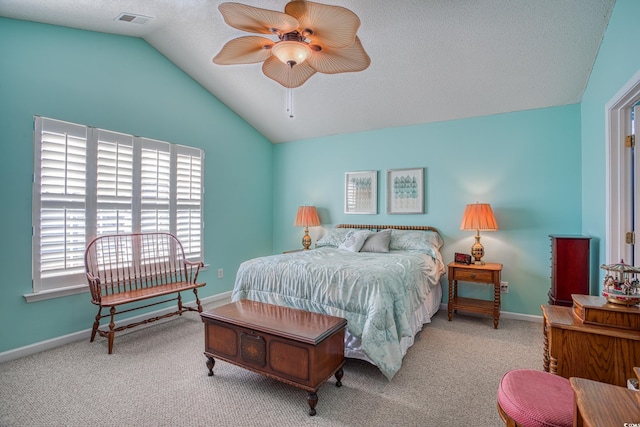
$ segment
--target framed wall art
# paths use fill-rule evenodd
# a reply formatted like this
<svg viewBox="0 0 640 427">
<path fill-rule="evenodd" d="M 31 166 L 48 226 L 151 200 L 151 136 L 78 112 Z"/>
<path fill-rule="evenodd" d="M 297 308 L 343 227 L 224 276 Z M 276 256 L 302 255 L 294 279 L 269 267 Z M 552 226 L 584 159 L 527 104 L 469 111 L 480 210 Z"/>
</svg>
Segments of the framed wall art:
<svg viewBox="0 0 640 427">
<path fill-rule="evenodd" d="M 377 214 L 377 171 L 363 171 L 359 172 L 347 172 L 345 175 L 345 191 L 344 210 L 346 214 Z"/>
<path fill-rule="evenodd" d="M 387 214 L 424 214 L 424 168 L 412 168 L 410 169 L 401 169 L 387 170 Z"/>
</svg>

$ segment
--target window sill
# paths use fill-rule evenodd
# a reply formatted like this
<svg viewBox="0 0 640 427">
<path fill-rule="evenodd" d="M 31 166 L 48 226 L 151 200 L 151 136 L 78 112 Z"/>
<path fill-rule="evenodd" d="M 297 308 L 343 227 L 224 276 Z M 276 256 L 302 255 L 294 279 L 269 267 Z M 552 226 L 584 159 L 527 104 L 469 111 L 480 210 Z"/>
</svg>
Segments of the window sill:
<svg viewBox="0 0 640 427">
<path fill-rule="evenodd" d="M 85 284 L 83 285 L 79 285 L 56 289 L 52 290 L 44 291 L 23 295 L 27 303 L 30 303 L 40 301 L 72 295 L 87 292 L 89 292 L 89 287 Z"/>
</svg>

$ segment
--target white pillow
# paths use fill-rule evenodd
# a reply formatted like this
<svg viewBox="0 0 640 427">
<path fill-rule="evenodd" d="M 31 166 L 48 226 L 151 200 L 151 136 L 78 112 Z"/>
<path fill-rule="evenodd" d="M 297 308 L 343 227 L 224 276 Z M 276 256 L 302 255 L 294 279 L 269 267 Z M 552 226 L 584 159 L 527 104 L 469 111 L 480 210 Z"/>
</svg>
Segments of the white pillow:
<svg viewBox="0 0 640 427">
<path fill-rule="evenodd" d="M 368 230 L 362 230 L 358 231 L 354 230 L 351 230 L 346 234 L 344 242 L 338 248 L 354 252 L 359 252 L 367 238 L 371 232 Z"/>
</svg>

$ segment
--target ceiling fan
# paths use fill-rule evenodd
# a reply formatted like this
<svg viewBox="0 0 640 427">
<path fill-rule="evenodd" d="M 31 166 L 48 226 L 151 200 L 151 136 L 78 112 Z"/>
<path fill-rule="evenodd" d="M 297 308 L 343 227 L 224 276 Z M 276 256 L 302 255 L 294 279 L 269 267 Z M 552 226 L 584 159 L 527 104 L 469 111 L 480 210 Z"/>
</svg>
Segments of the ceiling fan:
<svg viewBox="0 0 640 427">
<path fill-rule="evenodd" d="M 285 7 L 284 13 L 231 2 L 219 4 L 219 9 L 226 23 L 230 26 L 243 31 L 260 34 L 270 34 L 276 36 L 277 40 L 259 36 L 242 36 L 229 41 L 213 59 L 214 63 L 221 65 L 244 64 L 263 62 L 262 70 L 265 75 L 287 88 L 295 88 L 301 86 L 316 72 L 330 74 L 361 71 L 367 68 L 371 62 L 356 33 L 361 23 L 357 15 L 344 7 L 295 0 L 288 3 Z"/>
</svg>

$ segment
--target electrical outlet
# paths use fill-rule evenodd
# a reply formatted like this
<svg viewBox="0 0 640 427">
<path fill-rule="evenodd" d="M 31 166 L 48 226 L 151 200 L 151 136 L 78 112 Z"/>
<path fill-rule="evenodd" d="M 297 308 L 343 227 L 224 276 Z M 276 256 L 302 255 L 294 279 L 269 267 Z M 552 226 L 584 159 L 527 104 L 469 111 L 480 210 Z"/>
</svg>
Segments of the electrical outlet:
<svg viewBox="0 0 640 427">
<path fill-rule="evenodd" d="M 501 281 L 500 284 L 500 289 L 501 293 L 508 293 L 509 291 L 508 286 L 509 286 L 508 282 L 504 281 Z"/>
<path fill-rule="evenodd" d="M 218 278 L 221 279 L 223 278 L 223 269 L 221 268 L 219 269 L 218 270 Z"/>
</svg>

